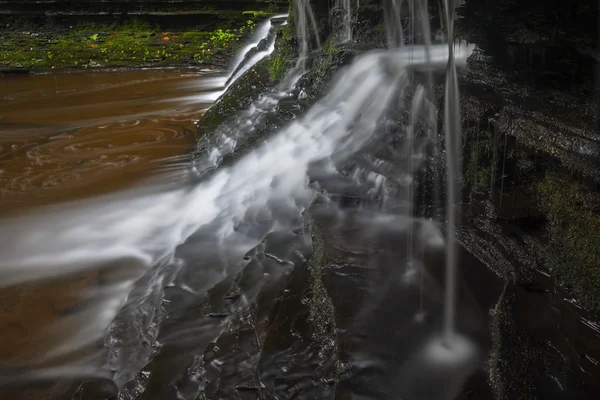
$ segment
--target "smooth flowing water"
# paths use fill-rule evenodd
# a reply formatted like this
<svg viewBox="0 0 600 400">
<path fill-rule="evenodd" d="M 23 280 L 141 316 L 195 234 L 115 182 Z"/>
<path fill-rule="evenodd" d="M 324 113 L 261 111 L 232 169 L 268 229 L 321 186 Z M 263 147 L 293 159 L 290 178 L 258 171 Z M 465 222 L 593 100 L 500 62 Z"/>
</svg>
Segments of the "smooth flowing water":
<svg viewBox="0 0 600 400">
<path fill-rule="evenodd" d="M 114 287 L 115 295 L 88 307 L 84 300 L 93 300 L 99 287 L 96 273 L 87 271 L 87 261 L 80 266 L 83 274 L 64 276 L 71 269 L 64 263 L 68 247 L 94 263 L 86 249 L 95 207 L 114 208 L 122 223 L 129 212 L 127 204 L 118 205 L 109 201 L 111 195 L 153 177 L 168 175 L 190 162 L 189 154 L 196 144 L 196 122 L 211 103 L 212 92 L 220 89 L 221 74 L 188 70 L 147 70 L 120 72 L 90 72 L 24 76 L 0 76 L 0 213 L 2 245 L 1 299 L 4 306 L 0 318 L 0 362 L 4 367 L 37 363 L 55 350 L 60 353 L 63 346 L 76 347 L 101 338 L 119 303 L 118 296 L 124 297 L 129 289 Z M 36 234 L 64 237 L 54 244 L 36 240 Z M 95 220 L 100 230 L 111 221 L 100 218 Z M 63 228 L 80 237 L 71 242 Z M 111 234 L 119 236 L 128 234 L 116 228 Z M 28 265 L 36 270 L 22 270 L 19 265 Z"/>
<path fill-rule="evenodd" d="M 218 89 L 222 75 L 212 72 L 198 72 L 190 70 L 148 70 L 144 71 L 57 74 L 25 76 L 17 75 L 0 77 L 0 152 L 1 214 L 13 212 L 17 209 L 102 194 L 127 187 L 165 163 L 184 162 L 186 150 L 194 146 L 196 128 L 194 122 L 212 102 L 211 98 Z"/>
<path fill-rule="evenodd" d="M 266 21 L 234 61 L 228 75 L 186 71 L 149 71 L 113 74 L 72 74 L 64 84 L 61 75 L 3 78 L 5 112 L 1 155 L 12 164 L 2 170 L 5 203 L 10 205 L 0 227 L 0 277 L 6 308 L 1 385 L 28 384 L 32 381 L 60 382 L 48 389 L 50 397 L 76 387 L 80 399 L 116 396 L 125 399 L 259 398 L 328 398 L 335 392 L 359 397 L 372 390 L 372 398 L 453 399 L 485 357 L 478 335 L 484 323 L 471 311 L 481 304 L 489 308 L 500 293 L 498 280 L 456 246 L 455 233 L 460 173 L 460 114 L 456 68 L 464 65 L 473 48 L 452 40 L 453 1 L 444 3 L 447 43 L 432 44 L 427 7 L 421 2 L 388 0 L 384 8 L 390 48 L 363 53 L 339 73 L 325 96 L 292 121 L 262 137 L 257 128 L 276 113 L 283 99 L 298 100 L 297 87 L 305 73 L 310 52 L 320 47 L 319 30 L 308 0 L 294 0 L 294 20 L 298 42 L 298 60 L 278 85 L 199 140 L 193 156 L 184 156 L 201 111 L 247 70 L 273 51 L 275 22 Z M 432 75 L 434 71 L 446 72 L 444 116 L 447 194 L 446 221 L 433 221 L 419 217 L 415 211 L 417 181 L 436 146 L 437 132 Z M 343 34 L 351 41 L 351 3 L 343 0 L 337 4 L 346 12 Z M 334 266 L 315 279 L 315 268 L 329 256 Z M 458 261 L 471 270 L 458 286 Z M 333 338 L 318 332 L 336 324 Z M 35 125 L 26 120 L 31 109 L 37 109 Z M 358 197 L 362 203 L 356 208 L 342 204 Z M 335 321 L 318 320 L 331 317 L 329 308 L 336 309 Z M 46 200 L 32 200 L 32 194 L 48 196 Z M 318 229 L 328 249 L 316 240 Z M 332 299 L 317 296 L 326 289 Z M 330 366 L 336 352 L 342 359 Z M 332 388 L 333 375 L 342 382 Z"/>
<path fill-rule="evenodd" d="M 1 364 L 9 374 L 16 368 L 25 368 L 32 373 L 22 375 L 23 381 L 66 377 L 105 376 L 105 359 L 100 340 L 135 282 L 154 261 L 136 259 L 144 250 L 118 243 L 134 231 L 138 231 L 133 241 L 144 248 L 142 236 L 152 236 L 146 229 L 167 215 L 172 202 L 160 202 L 162 193 L 175 200 L 177 190 L 186 186 L 191 158 L 197 143 L 197 121 L 214 100 L 223 93 L 225 85 L 235 82 L 234 69 L 228 74 L 218 72 L 174 69 L 167 70 L 117 71 L 38 75 L 10 75 L 1 77 L 0 157 L 1 161 L 2 215 L 1 283 L 3 304 L 13 304 L 1 314 L 2 337 Z M 259 46 L 272 50 L 274 39 L 272 23 L 268 20 L 259 26 L 250 45 L 242 49 L 236 69 L 247 69 L 270 53 L 260 50 L 257 57 L 245 57 Z"/>
<path fill-rule="evenodd" d="M 162 183 L 146 185 L 111 195 L 35 211 L 20 217 L 6 218 L 1 235 L 10 239 L 2 242 L 0 262 L 4 285 L 24 283 L 36 279 L 98 270 L 102 277 L 97 290 L 86 290 L 83 294 L 94 308 L 73 311 L 67 321 L 46 329 L 56 335 L 57 344 L 36 362 L 48 367 L 42 370 L 41 376 L 61 373 L 102 375 L 102 365 L 90 363 L 88 350 L 83 358 L 78 352 L 93 344 L 113 318 L 140 271 L 149 270 L 130 294 L 109 335 L 110 350 L 109 367 L 116 373 L 115 380 L 119 387 L 130 381 L 146 362 L 163 358 L 188 358 L 194 355 L 165 351 L 165 346 L 176 343 L 182 325 L 170 335 L 167 321 L 157 330 L 165 317 L 174 318 L 159 305 L 173 302 L 163 288 L 172 286 L 195 296 L 202 296 L 212 287 L 237 275 L 246 265 L 244 255 L 257 246 L 269 232 L 288 231 L 301 227 L 301 215 L 314 199 L 317 188 L 308 184 L 307 170 L 316 163 L 324 165 L 323 174 L 340 167 L 371 142 L 387 117 L 391 105 L 404 96 L 412 72 L 444 68 L 447 63 L 464 62 L 469 54 L 469 48 L 459 46 L 416 44 L 406 47 L 401 43 L 388 51 L 375 51 L 360 57 L 338 77 L 330 92 L 304 115 L 229 166 L 219 168 L 224 146 L 205 146 L 206 156 L 200 155 L 192 171 L 182 169 L 167 172 Z M 412 362 L 419 371 L 462 367 L 461 374 L 441 378 L 449 388 L 444 396 L 452 396 L 466 377 L 477 351 L 467 339 L 457 336 L 442 343 L 434 338 Z M 274 93 L 282 93 L 291 90 L 305 70 L 305 62 L 313 42 L 319 45 L 317 26 L 308 1 L 295 0 L 295 20 L 299 42 L 298 63 Z M 234 316 L 186 328 L 202 335 L 193 339 L 203 341 L 202 349 L 218 338 Z M 231 148 L 246 139 L 239 127 L 253 125 L 260 109 L 254 106 L 233 125 L 236 136 L 215 135 Z M 412 158 L 423 159 L 412 138 L 408 152 L 411 168 L 403 173 L 409 181 L 420 167 Z M 201 382 L 189 382 L 178 390 L 178 398 L 195 398 L 201 389 Z M 129 389 L 137 392 L 147 390 L 154 382 L 146 380 Z M 51 368 L 58 360 L 69 360 L 68 370 Z M 204 178 L 197 184 L 186 180 L 194 171 Z M 247 304 L 252 304 L 252 285 L 244 297 Z M 425 99 L 419 95 L 413 103 L 417 109 Z M 419 261 L 415 253 L 406 262 L 416 265 Z M 132 332 L 124 333 L 131 322 L 138 327 Z M 159 375 L 168 381 L 171 372 L 163 371 Z M 184 99 L 191 103 L 199 100 L 194 95 Z M 77 323 L 84 329 L 67 329 Z M 267 95 L 266 104 L 276 97 Z M 213 168 L 204 168 L 207 159 Z M 178 365 L 190 364 L 179 359 Z M 401 388 L 405 392 L 413 383 Z"/>
</svg>

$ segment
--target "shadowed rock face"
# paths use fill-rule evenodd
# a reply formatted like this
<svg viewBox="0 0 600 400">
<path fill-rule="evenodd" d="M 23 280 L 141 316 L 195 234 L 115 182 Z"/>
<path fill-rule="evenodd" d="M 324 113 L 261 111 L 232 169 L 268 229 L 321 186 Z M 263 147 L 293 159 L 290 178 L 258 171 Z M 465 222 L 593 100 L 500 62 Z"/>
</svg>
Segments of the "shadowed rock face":
<svg viewBox="0 0 600 400">
<path fill-rule="evenodd" d="M 600 354 L 598 345 L 579 338 L 595 336 L 594 328 L 586 328 L 586 312 L 565 301 L 568 297 L 558 285 L 565 285 L 581 304 L 598 314 L 600 287 L 600 261 L 588 251 L 597 247 L 598 237 L 595 232 L 600 216 L 598 188 L 600 157 L 598 122 L 598 99 L 594 86 L 594 73 L 598 66 L 596 56 L 598 3 L 587 1 L 530 2 L 470 0 L 458 11 L 463 17 L 457 21 L 457 32 L 479 46 L 467 65 L 461 86 L 465 197 L 463 229 L 460 235 L 465 245 L 509 283 L 501 302 L 497 305 L 493 331 L 494 343 L 490 376 L 496 398 L 589 398 L 598 387 L 596 366 L 588 366 L 584 355 Z M 567 350 L 562 347 L 565 340 L 579 343 L 577 349 Z M 555 282 L 536 271 L 549 271 Z M 566 339 L 574 329 L 580 332 Z M 540 328 L 532 329 L 533 319 Z"/>
<path fill-rule="evenodd" d="M 208 10 L 234 10 L 238 11 L 253 10 L 269 6 L 282 7 L 287 6 L 287 1 L 279 0 L 198 0 L 194 1 L 188 0 L 91 0 L 77 1 L 61 0 L 57 1 L 53 0 L 3 0 L 0 6 L 0 11 L 17 14 L 22 13 L 36 14 L 51 13 L 116 13 L 141 12 L 178 12 Z"/>
<path fill-rule="evenodd" d="M 470 60 L 462 81 L 461 97 L 464 144 L 464 177 L 466 196 L 470 201 L 468 222 L 477 220 L 477 227 L 490 227 L 500 220 L 508 223 L 507 229 L 529 242 L 532 247 L 543 251 L 509 252 L 510 257 L 550 271 L 559 282 L 565 285 L 592 311 L 599 311 L 600 263 L 587 249 L 596 247 L 599 239 L 594 230 L 600 220 L 599 197 L 600 169 L 600 132 L 598 128 L 599 103 L 594 76 L 599 64 L 594 58 L 597 41 L 596 28 L 598 12 L 597 4 L 585 0 L 569 2 L 555 2 L 552 7 L 545 7 L 537 2 L 504 2 L 494 5 L 483 0 L 469 0 L 459 12 L 464 16 L 456 22 L 461 35 L 480 46 Z M 529 280 L 529 268 L 509 268 L 499 267 L 504 275 Z M 491 204 L 492 213 L 482 212 L 481 199 Z M 489 5 L 489 13 L 481 8 L 485 4 Z"/>
<path fill-rule="evenodd" d="M 86 23 L 110 24 L 124 22 L 135 18 L 163 28 L 173 30 L 196 27 L 205 30 L 225 29 L 231 25 L 233 20 L 238 19 L 243 11 L 260 11 L 280 12 L 287 9 L 289 2 L 281 0 L 202 0 L 198 1 L 182 0 L 99 0 L 77 1 L 62 0 L 36 1 L 5 0 L 0 3 L 0 29 L 6 26 L 20 30 L 42 28 L 46 30 L 65 29 L 77 24 Z"/>
<path fill-rule="evenodd" d="M 509 44 L 524 44 L 544 46 L 564 51 L 572 50 L 580 55 L 593 58 L 597 57 L 597 28 L 598 4 L 593 0 L 579 0 L 571 1 L 559 0 L 548 2 L 537 0 L 522 2 L 515 0 L 509 0 L 501 2 L 495 2 L 488 0 L 468 0 L 459 10 L 459 14 L 465 19 L 459 22 L 460 32 L 479 42 L 492 52 L 501 51 L 501 46 Z M 576 69 L 588 67 L 570 64 L 571 69 Z"/>
<path fill-rule="evenodd" d="M 338 373 L 336 395 L 346 399 L 358 394 L 370 398 L 454 398 L 462 390 L 462 386 L 472 373 L 481 367 L 490 345 L 488 327 L 488 311 L 498 299 L 502 288 L 501 281 L 469 254 L 463 252 L 460 258 L 461 271 L 458 316 L 458 331 L 478 345 L 478 356 L 457 375 L 442 371 L 440 366 L 417 362 L 420 350 L 432 340 L 442 327 L 444 254 L 435 233 L 436 228 L 427 221 L 400 216 L 392 217 L 357 209 L 340 210 L 317 201 L 307 212 L 307 220 L 312 237 L 314 254 L 311 269 L 314 287 L 323 287 L 331 302 L 331 307 L 319 307 L 318 297 L 311 300 L 320 315 L 329 310 L 336 325 L 330 327 L 332 341 L 335 345 Z M 420 263 L 409 262 L 408 233 L 413 235 L 414 254 L 422 251 L 423 257 Z M 484 382 L 476 392 L 480 395 L 490 392 Z M 451 382 L 459 386 L 452 390 Z M 320 291 L 313 289 L 313 296 Z"/>
<path fill-rule="evenodd" d="M 494 341 L 489 371 L 477 373 L 461 396 L 472 399 L 533 397 L 542 398 L 583 398 L 597 387 L 592 363 L 581 367 L 590 373 L 576 373 L 585 353 L 595 360 L 599 353 L 596 345 L 587 344 L 574 351 L 579 355 L 565 361 L 553 348 L 576 330 L 592 338 L 595 332 L 580 321 L 580 311 L 562 311 L 560 319 L 566 328 L 557 334 L 524 328 L 521 321 L 551 316 L 554 308 L 569 309 L 564 300 L 538 303 L 539 309 L 524 316 L 517 311 L 535 300 L 521 291 L 536 279 L 536 269 L 553 269 L 554 277 L 567 284 L 590 309 L 596 307 L 599 284 L 593 272 L 600 269 L 589 250 L 596 248 L 593 230 L 575 230 L 575 226 L 596 226 L 598 182 L 598 138 L 595 124 L 597 106 L 590 81 L 568 80 L 582 71 L 592 72 L 589 62 L 568 70 L 560 61 L 563 56 L 574 57 L 566 49 L 574 39 L 551 43 L 499 35 L 494 42 L 476 34 L 471 25 L 490 36 L 502 21 L 502 9 L 494 9 L 495 20 L 482 23 L 475 14 L 466 15 L 457 22 L 459 32 L 479 46 L 461 77 L 465 200 L 461 238 L 467 247 L 508 283 L 506 294 L 496 306 L 492 337 Z M 312 293 L 318 293 L 314 314 L 329 315 L 318 325 L 325 342 L 333 343 L 340 361 L 338 371 L 342 377 L 335 386 L 340 397 L 360 387 L 371 394 L 394 378 L 382 371 L 354 367 L 353 374 L 349 365 L 359 350 L 384 355 L 391 336 L 374 334 L 356 321 L 362 318 L 367 326 L 383 324 L 375 312 L 365 315 L 359 313 L 367 303 L 389 317 L 395 310 L 391 304 L 402 303 L 402 285 L 373 296 L 367 283 L 377 281 L 370 264 L 372 246 L 386 249 L 385 243 L 366 244 L 360 236 L 365 226 L 347 226 L 347 232 L 336 235 L 332 230 L 327 212 L 314 205 L 306 217 L 313 234 Z M 355 10 L 354 42 L 312 54 L 310 68 L 299 84 L 309 104 L 324 94 L 331 77 L 358 54 L 370 48 L 385 46 L 381 10 L 371 5 Z M 349 195 L 347 183 L 330 177 L 314 176 L 316 180 L 346 206 L 361 203 L 361 193 Z M 561 184 L 566 179 L 573 187 L 574 199 L 559 197 Z M 584 30 L 576 55 L 586 57 L 583 44 L 596 39 Z M 384 277 L 394 277 L 393 263 L 381 255 Z M 435 171 L 427 171 L 419 190 L 426 196 L 433 192 L 427 181 Z M 466 2 L 465 9 L 486 13 L 483 3 L 473 0 Z M 558 289 L 546 280 L 539 290 L 547 296 Z M 511 65 L 498 63 L 513 48 L 515 61 Z M 552 226 L 570 229 L 569 241 Z M 395 331 L 388 317 L 382 333 Z M 398 249 L 394 247 L 387 256 L 402 259 Z M 527 25 L 527 21 L 517 17 L 510 23 Z M 423 204 L 423 213 L 431 213 L 431 204 Z M 545 52 L 547 59 L 540 64 L 538 55 Z M 403 365 L 401 360 L 385 360 L 398 366 Z M 581 215 L 576 224 L 568 215 Z M 363 376 L 374 377 L 371 386 Z M 573 173 L 587 178 L 575 179 Z"/>
</svg>

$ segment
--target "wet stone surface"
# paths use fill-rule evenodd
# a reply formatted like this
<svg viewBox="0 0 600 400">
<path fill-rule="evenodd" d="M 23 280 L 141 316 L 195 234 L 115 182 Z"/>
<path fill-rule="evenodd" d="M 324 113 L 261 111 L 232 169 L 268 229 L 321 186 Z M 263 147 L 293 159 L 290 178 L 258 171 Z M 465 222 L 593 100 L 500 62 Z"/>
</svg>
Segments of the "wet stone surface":
<svg viewBox="0 0 600 400">
<path fill-rule="evenodd" d="M 352 394 L 373 398 L 389 398 L 401 395 L 405 398 L 426 394 L 432 398 L 443 398 L 452 394 L 441 375 L 437 377 L 438 388 L 430 392 L 431 382 L 425 387 L 409 377 L 423 375 L 436 380 L 436 365 L 415 363 L 420 350 L 442 329 L 443 291 L 443 252 L 440 242 L 431 239 L 436 237 L 427 221 L 414 220 L 401 216 L 385 216 L 357 210 L 340 210 L 315 203 L 308 212 L 315 251 L 323 251 L 315 260 L 319 260 L 319 275 L 327 294 L 331 298 L 336 330 L 335 337 L 339 379 L 336 386 L 336 396 L 349 399 Z M 473 372 L 481 367 L 486 350 L 490 344 L 488 340 L 488 310 L 496 301 L 502 290 L 502 282 L 472 257 L 464 252 L 461 261 L 461 276 L 458 330 L 479 346 L 480 356 L 470 367 Z M 407 259 L 407 235 L 410 229 L 415 236 L 410 264 Z M 420 271 L 424 271 L 422 294 L 420 288 Z M 480 284 L 488 288 L 485 294 L 478 288 Z M 480 390 L 488 391 L 484 382 Z M 470 378 L 467 371 L 463 379 Z"/>
</svg>

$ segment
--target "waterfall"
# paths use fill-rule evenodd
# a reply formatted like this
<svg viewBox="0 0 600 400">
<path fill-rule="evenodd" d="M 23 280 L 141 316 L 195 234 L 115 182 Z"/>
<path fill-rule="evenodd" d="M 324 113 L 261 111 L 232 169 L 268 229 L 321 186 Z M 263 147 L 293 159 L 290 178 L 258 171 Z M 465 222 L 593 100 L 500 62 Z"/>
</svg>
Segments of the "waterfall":
<svg viewBox="0 0 600 400">
<path fill-rule="evenodd" d="M 230 69 L 231 73 L 226 83 L 226 87 L 228 87 L 246 72 L 259 62 L 274 52 L 276 36 L 274 30 L 276 26 L 273 21 L 288 17 L 286 13 L 270 18 L 260 24 L 252 36 L 249 43 L 242 48 L 235 56 Z"/>
<path fill-rule="evenodd" d="M 341 27 L 340 38 L 341 42 L 343 43 L 352 41 L 352 15 L 351 0 L 336 0 L 335 6 L 338 10 L 340 14 L 341 23 L 342 29 Z M 358 6 L 358 0 L 357 2 L 357 8 Z"/>
<path fill-rule="evenodd" d="M 316 45 L 320 47 L 318 31 L 313 11 L 308 0 L 294 0 L 293 13 L 298 41 L 298 55 L 296 65 L 288 71 L 280 83 L 271 91 L 261 94 L 258 99 L 251 104 L 249 108 L 239 113 L 236 117 L 217 128 L 216 132 L 209 137 L 201 138 L 198 147 L 198 152 L 200 156 L 194 163 L 194 170 L 198 176 L 202 176 L 206 173 L 219 167 L 225 157 L 235 152 L 239 145 L 249 139 L 263 120 L 275 110 L 280 100 L 286 97 L 295 87 L 298 81 L 306 72 L 305 64 L 311 48 L 310 34 L 311 30 L 315 38 Z M 270 52 L 274 51 L 269 47 Z"/>
<path fill-rule="evenodd" d="M 455 8 L 461 0 L 445 0 L 444 4 L 446 16 L 449 54 L 446 76 L 444 107 L 444 126 L 446 149 L 446 161 L 448 173 L 447 218 L 447 250 L 446 257 L 445 322 L 445 340 L 451 344 L 455 331 L 457 257 L 456 232 L 456 226 L 458 222 L 456 209 L 460 194 L 459 179 L 460 179 L 461 149 L 460 102 L 457 72 L 455 63 L 453 26 L 455 17 Z"/>
<path fill-rule="evenodd" d="M 232 61 L 230 66 L 230 70 L 233 74 L 237 69 L 243 61 L 245 57 L 250 50 L 254 48 L 263 40 L 267 37 L 272 26 L 272 20 L 273 19 L 269 18 L 258 25 L 255 29 L 253 33 L 246 44 L 237 52 Z"/>
<path fill-rule="evenodd" d="M 266 137 L 261 137 L 250 151 L 236 155 L 240 142 L 248 142 L 256 127 L 294 87 L 306 70 L 306 62 L 312 49 L 320 47 L 319 30 L 308 0 L 293 0 L 298 49 L 298 62 L 272 91 L 265 93 L 246 110 L 200 141 L 197 157 L 191 170 L 179 171 L 167 177 L 169 184 L 136 188 L 92 201 L 80 201 L 25 216 L 16 216 L 0 227 L 0 235 L 8 239 L 0 245 L 0 286 L 20 283 L 62 274 L 89 270 L 119 261 L 138 272 L 156 267 L 139 297 L 150 298 L 164 287 L 173 284 L 173 276 L 183 262 L 175 256 L 183 248 L 201 258 L 207 254 L 224 263 L 207 266 L 200 282 L 178 281 L 180 291 L 198 293 L 217 284 L 231 273 L 230 266 L 242 264 L 244 254 L 259 244 L 268 233 L 283 229 L 299 229 L 303 215 L 320 190 L 309 181 L 309 169 L 318 164 L 323 175 L 329 174 L 375 143 L 389 120 L 404 110 L 411 114 L 400 147 L 406 161 L 390 173 L 381 162 L 373 162 L 373 171 L 360 170 L 353 178 L 355 183 L 376 186 L 384 179 L 397 179 L 410 188 L 404 200 L 409 203 L 408 213 L 402 221 L 413 221 L 413 183 L 426 162 L 426 149 L 438 133 L 430 71 L 446 69 L 444 120 L 448 174 L 445 315 L 443 331 L 433 334 L 408 362 L 409 368 L 399 375 L 401 398 L 413 398 L 417 392 L 435 392 L 439 399 L 452 399 L 472 370 L 479 349 L 455 329 L 456 276 L 455 205 L 458 198 L 460 170 L 460 119 L 457 67 L 465 64 L 473 48 L 454 43 L 452 33 L 455 2 L 445 1 L 445 19 L 448 29 L 448 44 L 431 44 L 428 11 L 423 2 L 388 0 L 384 9 L 389 49 L 364 53 L 338 74 L 329 92 L 300 117 Z M 87 315 L 86 327 L 108 326 L 138 276 L 134 274 L 109 287 L 112 292 L 97 315 Z M 411 244 L 405 276 L 408 281 L 421 256 L 413 253 Z M 267 36 L 272 24 L 266 21 L 256 32 L 254 49 Z M 351 38 L 350 1 L 341 1 L 347 20 L 345 32 Z M 402 22 L 408 7 L 410 39 L 406 44 Z M 82 329 L 76 345 L 85 345 L 95 338 Z M 412 225 L 407 223 L 395 228 L 413 238 Z M 400 100 L 411 86 L 415 91 L 409 105 Z M 59 356 L 72 351 L 74 343 L 55 350 Z M 416 83 L 415 72 L 429 76 L 424 84 Z M 233 71 L 239 71 L 244 57 L 235 58 Z M 256 53 L 256 58 L 267 56 L 272 49 L 270 43 L 266 51 Z M 422 43 L 417 43 L 415 32 L 421 29 Z M 427 310 L 415 304 L 415 315 Z M 231 162 L 225 165 L 224 158 L 232 155 Z M 115 362 L 114 369 L 128 367 Z M 254 64 L 255 56 L 246 61 Z"/>
</svg>

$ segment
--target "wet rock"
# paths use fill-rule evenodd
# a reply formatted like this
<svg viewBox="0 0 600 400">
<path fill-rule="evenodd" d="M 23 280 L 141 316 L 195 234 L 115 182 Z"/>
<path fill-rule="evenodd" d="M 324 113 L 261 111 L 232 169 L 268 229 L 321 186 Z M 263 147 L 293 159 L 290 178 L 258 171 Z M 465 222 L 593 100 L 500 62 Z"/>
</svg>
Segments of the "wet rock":
<svg viewBox="0 0 600 400">
<path fill-rule="evenodd" d="M 471 243 L 479 242 L 478 247 L 502 248 L 506 256 L 496 259 L 521 260 L 528 265 L 520 265 L 511 275 L 519 280 L 530 275 L 533 267 L 548 271 L 582 300 L 588 309 L 597 310 L 600 287 L 598 260 L 587 249 L 595 247 L 597 238 L 593 231 L 579 228 L 583 226 L 596 226 L 598 219 L 597 196 L 594 189 L 600 181 L 600 135 L 596 123 L 599 106 L 593 83 L 597 62 L 594 58 L 597 37 L 592 34 L 598 7 L 590 1 L 557 2 L 551 7 L 543 7 L 535 1 L 524 3 L 513 1 L 496 4 L 483 0 L 470 0 L 458 11 L 463 17 L 456 21 L 459 35 L 478 45 L 461 79 L 461 101 L 462 111 L 465 197 L 477 226 L 469 224 L 476 231 L 481 227 L 499 234 L 490 236 L 482 235 Z M 526 262 L 532 257 L 513 251 L 520 246 L 504 246 L 510 236 L 512 241 L 529 243 L 540 254 L 535 263 Z M 488 199 L 494 216 L 479 211 L 482 199 Z M 489 265 L 504 276 L 508 267 L 491 259 Z M 500 242 L 490 243 L 491 236 Z"/>
<path fill-rule="evenodd" d="M 435 366 L 431 364 L 419 364 L 416 360 L 417 350 L 426 344 L 440 327 L 443 306 L 441 294 L 443 255 L 438 243 L 421 239 L 420 233 L 428 223 L 401 216 L 378 216 L 367 211 L 343 210 L 317 202 L 307 211 L 307 222 L 313 240 L 314 262 L 311 266 L 312 294 L 311 305 L 321 317 L 313 322 L 321 327 L 322 336 L 320 340 L 333 343 L 338 366 L 349 365 L 344 369 L 338 369 L 338 379 L 336 385 L 336 397 L 347 398 L 353 394 L 367 395 L 376 398 L 387 398 L 402 395 L 406 399 L 425 388 L 399 378 L 403 375 L 420 367 L 424 369 L 419 373 L 434 379 Z M 502 286 L 499 280 L 480 265 L 480 279 L 462 281 L 460 291 L 459 330 L 480 346 L 482 356 L 485 352 L 487 311 L 496 301 Z M 406 239 L 410 233 L 416 235 L 414 246 L 423 246 L 424 258 L 418 261 L 411 258 Z M 464 266 L 466 276 L 474 272 L 476 261 L 472 257 Z M 477 285 L 482 285 L 495 293 L 488 297 L 478 294 Z M 443 398 L 444 393 L 429 393 L 430 398 Z M 423 273 L 423 292 L 419 288 L 419 273 Z M 469 367 L 476 371 L 482 358 Z"/>
<path fill-rule="evenodd" d="M 298 376 L 283 373 L 272 357 L 282 357 L 281 351 L 298 350 L 298 333 L 303 329 L 301 320 L 303 313 L 286 314 L 278 312 L 288 300 L 301 301 L 307 288 L 307 281 L 298 278 L 306 268 L 305 262 L 310 256 L 310 250 L 303 236 L 296 232 L 283 231 L 269 234 L 263 242 L 246 254 L 246 261 L 238 261 L 237 256 L 225 261 L 217 250 L 212 258 L 207 254 L 192 268 L 184 268 L 171 287 L 166 290 L 163 305 L 167 319 L 162 320 L 150 362 L 122 389 L 122 394 L 132 399 L 161 398 L 225 398 L 229 399 L 272 398 L 267 394 L 278 390 L 277 385 L 298 386 Z M 284 361 L 298 366 L 308 360 L 306 354 L 287 353 Z M 280 350 L 277 345 L 287 337 L 293 338 L 295 344 Z M 308 382 L 313 382 L 313 370 L 303 366 Z M 223 277 L 221 268 L 230 274 Z M 291 326 L 287 325 L 289 321 L 296 321 Z"/>
<path fill-rule="evenodd" d="M 267 92 L 274 86 L 269 77 L 267 65 L 269 59 L 265 59 L 254 66 L 228 88 L 227 92 L 222 95 L 210 108 L 204 115 L 198 125 L 198 133 L 201 138 L 213 133 L 216 128 L 221 124 L 226 123 L 228 118 L 234 119 L 237 114 L 248 108 L 252 103 L 258 99 L 261 93 Z"/>
<path fill-rule="evenodd" d="M 490 374 L 496 399 L 508 399 L 518 397 L 553 399 L 593 398 L 599 387 L 597 366 L 592 363 L 588 364 L 577 355 L 571 353 L 578 351 L 566 343 L 570 340 L 565 337 L 563 329 L 572 329 L 580 323 L 569 315 L 572 311 L 564 309 L 560 299 L 553 299 L 551 294 L 542 289 L 523 286 L 511 285 L 506 289 L 502 300 L 496 308 L 497 317 L 494 324 L 494 337 L 496 341 L 492 354 Z M 532 323 L 531 315 L 536 315 L 536 323 Z"/>
<path fill-rule="evenodd" d="M 267 37 L 262 40 L 244 56 L 244 58 L 236 69 L 232 71 L 230 75 L 232 77 L 225 83 L 228 85 L 231 79 L 237 75 L 239 71 L 243 68 L 246 63 L 259 53 L 266 51 L 277 33 L 277 27 L 283 24 L 287 20 L 283 19 L 271 19 L 272 26 L 269 31 Z"/>
</svg>

